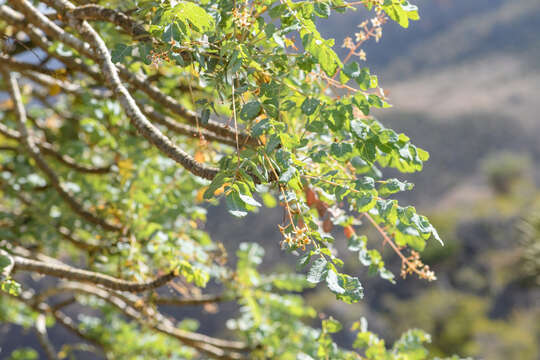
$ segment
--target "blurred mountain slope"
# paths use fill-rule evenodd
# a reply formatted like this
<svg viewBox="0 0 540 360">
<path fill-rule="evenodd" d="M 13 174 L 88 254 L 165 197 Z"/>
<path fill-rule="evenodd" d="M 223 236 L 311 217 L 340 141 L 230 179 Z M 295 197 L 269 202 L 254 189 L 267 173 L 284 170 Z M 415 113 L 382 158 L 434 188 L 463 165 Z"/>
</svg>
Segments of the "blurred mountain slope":
<svg viewBox="0 0 540 360">
<path fill-rule="evenodd" d="M 538 128 L 538 116 L 540 109 L 538 98 L 540 91 L 540 72 L 527 64 L 527 60 L 521 57 L 502 54 L 491 54 L 481 58 L 472 60 L 462 64 L 452 64 L 440 69 L 427 70 L 407 79 L 387 84 L 385 89 L 389 90 L 391 102 L 395 105 L 395 110 L 387 111 L 386 114 L 396 112 L 420 112 L 436 120 L 454 120 L 464 116 L 471 116 L 477 114 L 492 114 L 498 117 L 505 117 L 519 125 L 529 128 Z"/>
<path fill-rule="evenodd" d="M 480 184 L 477 190 L 486 185 L 480 167 L 482 160 L 494 152 L 509 151 L 530 156 L 538 169 L 540 160 L 540 121 L 538 117 L 540 113 L 540 38 L 535 30 L 540 29 L 540 2 L 533 0 L 518 0 L 510 2 L 488 1 L 456 1 L 419 3 L 423 19 L 405 31 L 394 33 L 392 26 L 386 26 L 381 44 L 376 44 L 382 52 L 368 51 L 368 66 L 377 67 L 382 79 L 381 83 L 388 92 L 393 108 L 380 111 L 376 114 L 388 126 L 409 135 L 415 143 L 429 151 L 432 156 L 423 172 L 407 177 L 417 185 L 414 191 L 403 196 L 407 202 L 435 206 L 440 202 L 447 196 L 460 197 L 456 192 L 468 188 L 465 184 Z M 405 51 L 400 43 L 405 41 L 410 45 Z"/>
<path fill-rule="evenodd" d="M 416 41 L 412 42 L 405 56 L 395 56 L 388 64 L 385 75 L 391 79 L 402 78 L 403 74 L 423 72 L 469 62 L 476 60 L 502 56 L 509 56 L 522 58 L 525 63 L 538 70 L 538 65 L 536 61 L 540 55 L 540 39 L 536 31 L 540 28 L 540 2 L 533 0 L 515 0 L 497 5 L 497 1 L 487 3 L 482 12 L 464 12 L 457 14 L 456 21 L 444 26 L 438 32 L 434 23 L 432 31 L 420 37 L 416 36 Z M 422 18 L 419 22 L 430 21 L 430 16 L 437 18 L 437 11 L 446 11 L 440 8 L 422 13 Z M 453 1 L 455 8 L 461 8 L 460 1 Z M 413 24 L 410 29 L 417 25 Z"/>
<path fill-rule="evenodd" d="M 367 53 L 367 65 L 380 76 L 382 86 L 390 92 L 390 99 L 398 112 L 420 113 L 438 120 L 450 120 L 473 114 L 484 113 L 507 117 L 529 127 L 538 123 L 536 115 L 540 109 L 537 99 L 540 88 L 540 9 L 540 2 L 536 0 L 516 0 L 512 1 L 490 0 L 449 0 L 427 1 L 411 1 L 420 7 L 421 21 L 411 23 L 409 28 L 405 30 L 392 22 L 385 25 L 382 39 L 379 44 L 369 40 L 364 49 Z M 371 15 L 363 11 L 359 11 L 337 16 L 323 23 L 325 35 L 336 39 L 337 49 L 346 36 L 354 36 L 356 25 Z M 382 119 L 393 111 L 384 110 Z M 338 48 L 343 55 L 346 49 Z"/>
<path fill-rule="evenodd" d="M 391 80 L 385 82 L 386 89 L 390 90 L 390 97 L 399 112 L 419 112 L 438 120 L 449 120 L 473 114 L 495 114 L 499 117 L 505 117 L 527 128 L 538 128 L 538 114 L 540 106 L 537 100 L 540 89 L 540 39 L 534 29 L 540 29 L 540 2 L 532 0 L 516 0 L 491 9 L 487 8 L 485 12 L 464 17 L 445 32 L 433 36 L 412 47 L 406 56 L 399 57 L 388 65 L 385 74 Z"/>
</svg>

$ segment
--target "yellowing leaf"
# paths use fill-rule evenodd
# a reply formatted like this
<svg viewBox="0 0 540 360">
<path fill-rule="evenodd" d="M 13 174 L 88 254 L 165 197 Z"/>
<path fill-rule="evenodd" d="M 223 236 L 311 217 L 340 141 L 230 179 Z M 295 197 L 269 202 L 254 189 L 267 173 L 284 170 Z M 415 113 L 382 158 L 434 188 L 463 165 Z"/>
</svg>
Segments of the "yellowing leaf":
<svg viewBox="0 0 540 360">
<path fill-rule="evenodd" d="M 119 160 L 117 163 L 118 168 L 121 179 L 121 183 L 124 184 L 130 178 L 134 168 L 133 162 L 132 160 L 128 158 L 128 159 Z"/>
<path fill-rule="evenodd" d="M 224 185 L 217 189 L 214 193 L 215 196 L 217 196 L 221 195 L 224 191 L 227 184 L 224 184 Z"/>
<path fill-rule="evenodd" d="M 204 199 L 204 197 L 203 197 L 205 192 L 208 187 L 202 187 L 197 193 L 195 199 L 197 203 L 201 203 Z"/>
<path fill-rule="evenodd" d="M 8 98 L 8 99 L 0 103 L 0 110 L 8 110 L 13 109 L 13 102 L 11 98 Z"/>
<path fill-rule="evenodd" d="M 205 162 L 205 153 L 202 151 L 196 151 L 195 156 L 194 154 L 194 159 L 198 162 Z"/>
<path fill-rule="evenodd" d="M 49 95 L 52 96 L 58 95 L 61 91 L 61 87 L 59 85 L 55 84 L 49 87 Z"/>
</svg>

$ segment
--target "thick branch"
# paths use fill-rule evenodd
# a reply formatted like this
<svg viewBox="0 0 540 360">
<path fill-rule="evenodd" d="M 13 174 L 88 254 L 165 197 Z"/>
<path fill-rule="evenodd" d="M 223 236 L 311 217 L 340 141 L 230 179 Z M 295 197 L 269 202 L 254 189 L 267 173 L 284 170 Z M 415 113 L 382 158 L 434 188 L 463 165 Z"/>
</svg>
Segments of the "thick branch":
<svg viewBox="0 0 540 360">
<path fill-rule="evenodd" d="M 146 94 L 153 100 L 175 114 L 185 119 L 194 125 L 198 125 L 212 131 L 218 135 L 232 139 L 236 139 L 236 132 L 225 125 L 213 120 L 208 120 L 208 122 L 204 124 L 195 112 L 187 109 L 170 96 L 163 93 L 156 87 L 152 85 L 142 75 L 130 73 L 123 65 L 119 64 L 117 66 L 120 75 L 124 80 L 128 82 L 137 89 L 142 91 Z M 238 138 L 241 145 L 246 144 L 253 146 L 257 146 L 257 139 L 253 139 L 247 133 L 239 132 L 238 134 Z"/>
<path fill-rule="evenodd" d="M 51 306 L 51 311 L 57 311 L 68 306 L 73 304 L 76 303 L 76 299 L 74 297 L 70 297 L 66 299 L 58 302 Z"/>
<path fill-rule="evenodd" d="M 138 101 L 137 105 L 143 109 L 144 114 L 149 117 L 152 121 L 165 126 L 170 130 L 178 134 L 185 135 L 192 137 L 198 137 L 202 135 L 205 139 L 233 146 L 237 145 L 234 138 L 220 136 L 210 131 L 203 129 L 198 130 L 188 125 L 180 123 L 156 111 L 149 105 L 142 107 Z M 0 55 L 0 65 L 9 66 L 11 69 L 19 71 L 32 71 L 29 75 L 32 79 L 49 86 L 53 84 L 50 78 L 43 76 L 37 77 L 35 73 L 48 71 L 38 66 L 33 64 L 17 61 L 6 56 Z M 55 84 L 60 86 L 69 93 L 78 93 L 82 89 L 77 85 L 73 85 L 65 82 L 59 83 Z M 85 72 L 90 76 L 99 80 L 103 80 L 100 73 L 89 67 L 86 67 Z M 136 83 L 140 87 L 149 86 L 139 79 Z M 240 139 L 244 138 L 244 141 L 251 141 L 251 139 L 247 140 L 246 135 L 242 134 Z M 99 173 L 103 171 L 88 171 L 80 170 L 84 172 Z M 107 172 L 111 169 L 108 166 L 103 172 Z M 51 153 L 58 158 L 59 154 Z M 65 57 L 71 59 L 75 60 L 77 58 Z M 129 74 L 126 70 L 124 75 Z M 77 163 L 66 163 L 69 165 Z M 227 136 L 234 136 L 233 133 Z M 47 47 L 43 49 L 47 52 Z M 60 161 L 64 161 L 59 158 Z"/>
<path fill-rule="evenodd" d="M 134 74 L 129 71 L 122 65 L 118 63 L 117 67 L 119 75 L 124 81 L 128 82 L 137 89 L 142 91 L 159 104 L 195 125 L 206 128 L 218 135 L 232 140 L 236 140 L 236 132 L 228 127 L 216 121 L 211 120 L 203 124 L 195 112 L 188 110 L 171 97 L 162 93 L 159 89 L 151 85 L 147 78 L 139 74 Z M 30 4 L 25 0 L 13 0 L 21 3 L 19 7 L 28 17 L 30 21 L 43 30 L 48 35 L 65 43 L 97 62 L 100 56 L 87 46 L 88 44 L 84 43 L 65 31 L 45 17 Z M 51 6 L 55 7 L 59 11 L 65 13 L 75 9 L 73 5 L 66 1 L 59 0 L 53 1 L 45 1 Z M 252 139 L 248 133 L 238 132 L 238 139 L 241 145 L 257 146 L 257 139 Z"/>
<path fill-rule="evenodd" d="M 160 276 L 153 280 L 144 282 L 136 282 L 115 278 L 111 276 L 95 272 L 80 269 L 65 265 L 56 264 L 52 264 L 19 256 L 13 256 L 14 263 L 13 272 L 20 271 L 29 271 L 60 278 L 94 284 L 99 284 L 111 289 L 132 292 L 141 292 L 157 288 L 164 285 L 176 276 L 173 270 L 164 275 Z"/>
<path fill-rule="evenodd" d="M 88 5 L 80 6 L 70 11 L 70 15 L 71 15 L 81 20 L 93 20 L 110 22 L 120 27 L 137 40 L 144 41 L 152 41 L 152 37 L 144 28 L 141 24 L 139 24 L 124 13 L 120 12 L 97 5 L 90 4 Z"/>
<path fill-rule="evenodd" d="M 111 61 L 110 54 L 105 44 L 101 38 L 89 24 L 75 19 L 71 19 L 71 25 L 78 29 L 81 35 L 87 42 L 91 44 L 98 58 L 96 60 L 100 66 L 107 84 L 116 96 L 134 127 L 149 141 L 169 157 L 181 165 L 187 170 L 198 176 L 212 180 L 218 171 L 217 168 L 206 166 L 198 162 L 185 152 L 174 144 L 155 127 L 151 124 L 138 107 L 129 93 L 120 80 L 115 67 Z"/>
<path fill-rule="evenodd" d="M 24 72 L 27 77 L 36 82 L 47 87 L 51 87 L 56 86 L 62 89 L 64 92 L 69 93 L 79 94 L 85 90 L 79 85 L 57 79 L 52 76 L 53 72 L 52 71 L 35 64 L 19 61 L 7 56 L 0 54 L 0 67 L 4 67 L 19 72 Z M 102 98 L 110 97 L 110 93 L 99 90 L 90 90 L 93 97 Z"/>
<path fill-rule="evenodd" d="M 149 141 L 166 155 L 181 165 L 187 170 L 198 176 L 211 180 L 218 172 L 217 168 L 206 166 L 198 162 L 192 157 L 174 144 L 146 119 L 125 87 L 121 82 L 115 67 L 112 63 L 109 51 L 101 38 L 87 22 L 76 19 L 68 14 L 71 25 L 78 30 L 80 35 L 94 48 L 95 60 L 100 66 L 107 86 L 112 90 L 134 127 Z M 77 39 L 66 33 L 44 16 L 26 0 L 13 0 L 33 21 L 43 26 L 43 31 L 62 35 L 61 40 L 73 45 L 80 49 L 84 52 L 90 54 L 89 50 Z M 74 9 L 73 5 L 66 1 L 55 1 L 54 4 L 62 7 L 64 11 Z"/>
</svg>

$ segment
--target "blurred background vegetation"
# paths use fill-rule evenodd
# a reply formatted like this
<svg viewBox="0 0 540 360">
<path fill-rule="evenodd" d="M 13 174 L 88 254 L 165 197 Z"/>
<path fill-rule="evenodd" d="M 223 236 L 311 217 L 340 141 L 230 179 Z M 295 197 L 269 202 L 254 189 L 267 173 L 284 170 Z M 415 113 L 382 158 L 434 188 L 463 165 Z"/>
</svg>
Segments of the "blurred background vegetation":
<svg viewBox="0 0 540 360">
<path fill-rule="evenodd" d="M 431 157 L 423 171 L 405 179 L 416 183 L 414 190 L 402 195 L 399 202 L 414 204 L 434 222 L 445 242 L 445 248 L 431 242 L 422 257 L 436 272 L 439 280 L 428 284 L 416 279 L 399 279 L 396 286 L 366 274 L 356 259 L 350 259 L 348 273 L 359 273 L 367 291 L 365 300 L 358 305 L 338 304 L 324 288 L 312 290 L 307 294 L 310 304 L 348 325 L 366 315 L 372 329 L 391 341 L 408 328 L 419 327 L 432 335 L 431 349 L 435 355 L 455 354 L 493 360 L 540 360 L 540 175 L 540 38 L 540 3 L 536 0 L 439 0 L 417 1 L 422 19 L 405 31 L 390 23 L 385 26 L 380 44 L 370 43 L 366 46 L 367 64 L 378 75 L 394 106 L 377 114 L 383 124 L 409 135 L 414 143 L 430 152 Z M 241 220 L 231 219 L 222 208 L 211 208 L 207 227 L 214 238 L 222 241 L 231 249 L 240 241 L 258 241 L 266 248 L 266 266 L 281 268 L 294 266 L 294 256 L 284 254 L 279 247 L 280 235 L 275 226 L 282 216 L 281 210 L 263 210 L 261 214 Z M 338 47 L 363 18 L 358 12 L 321 21 L 326 36 L 335 38 Z M 400 263 L 389 250 L 384 250 L 391 268 L 398 274 Z M 340 342 L 346 346 L 353 341 L 343 332 Z M 345 250 L 345 237 L 336 230 L 337 237 Z M 375 245 L 377 234 L 367 232 Z"/>
</svg>

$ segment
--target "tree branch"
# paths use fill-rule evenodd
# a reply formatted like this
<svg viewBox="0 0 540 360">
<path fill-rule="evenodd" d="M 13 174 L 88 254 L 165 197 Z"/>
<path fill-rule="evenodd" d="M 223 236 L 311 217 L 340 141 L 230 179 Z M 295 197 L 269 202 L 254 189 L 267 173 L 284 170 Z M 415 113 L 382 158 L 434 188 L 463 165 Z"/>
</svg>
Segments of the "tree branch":
<svg viewBox="0 0 540 360">
<path fill-rule="evenodd" d="M 106 249 L 109 247 L 105 245 L 102 246 L 90 244 L 86 242 L 74 238 L 72 233 L 66 227 L 62 226 L 55 226 L 57 231 L 61 236 L 72 244 L 76 247 L 83 250 L 90 252 L 90 253 L 98 251 L 102 249 Z"/>
<path fill-rule="evenodd" d="M 101 77 L 99 72 L 92 67 L 85 64 L 80 58 L 63 54 L 50 50 L 52 44 L 43 33 L 43 31 L 39 30 L 25 19 L 24 15 L 16 11 L 5 5 L 0 5 L 0 18 L 26 33 L 35 45 L 39 47 L 50 56 L 62 62 L 66 67 L 91 76 L 96 81 L 101 82 Z"/>
<path fill-rule="evenodd" d="M 199 137 L 201 136 L 208 140 L 232 146 L 236 146 L 236 142 L 234 140 L 227 137 L 223 137 L 205 129 L 198 129 L 185 124 L 180 123 L 171 118 L 164 115 L 154 110 L 153 106 L 147 105 L 143 105 L 138 102 L 139 105 L 146 116 L 154 122 L 163 125 L 168 129 L 178 134 L 193 137 Z"/>
<path fill-rule="evenodd" d="M 187 120 L 194 125 L 206 128 L 218 135 L 232 140 L 236 140 L 236 132 L 223 124 L 213 120 L 203 124 L 195 112 L 188 110 L 171 97 L 162 93 L 159 89 L 151 85 L 147 78 L 139 74 L 134 74 L 128 71 L 123 65 L 119 64 L 115 66 L 118 70 L 118 75 L 125 81 L 129 83 L 137 89 L 142 91 L 159 104 L 170 110 L 177 115 Z M 41 29 L 50 36 L 61 41 L 94 60 L 98 61 L 99 56 L 86 44 L 65 31 L 45 17 L 26 0 L 13 0 L 21 3 L 19 7 L 28 17 L 30 21 Z M 76 8 L 71 3 L 61 0 L 47 0 L 47 4 L 54 7 L 58 11 L 67 14 Z M 249 134 L 242 132 L 238 132 L 238 139 L 241 145 L 246 144 L 252 146 L 258 146 L 257 139 L 251 138 Z"/>
<path fill-rule="evenodd" d="M 149 141 L 153 144 L 166 155 L 181 165 L 187 170 L 194 174 L 203 178 L 211 180 L 219 171 L 217 168 L 206 166 L 198 162 L 185 152 L 174 144 L 155 127 L 151 124 L 138 107 L 134 100 L 121 82 L 115 67 L 111 61 L 110 54 L 105 44 L 101 38 L 89 24 L 84 21 L 82 22 L 74 18 L 70 18 L 70 24 L 76 28 L 84 39 L 93 47 L 97 57 L 97 61 L 101 68 L 107 85 L 112 90 L 134 127 Z"/>
<path fill-rule="evenodd" d="M 32 5 L 28 0 L 11 0 L 10 3 L 21 12 L 25 15 L 27 21 L 32 23 L 43 31 L 49 36 L 66 44 L 73 48 L 82 54 L 89 56 L 91 53 L 90 45 L 80 40 L 71 34 L 65 31 L 49 19 Z"/>
<path fill-rule="evenodd" d="M 233 301 L 234 298 L 221 295 L 214 295 L 208 294 L 206 295 L 202 295 L 198 297 L 189 298 L 173 297 L 156 296 L 151 298 L 152 302 L 158 305 L 185 306 L 194 305 L 202 305 L 212 303 L 228 301 Z"/>
<path fill-rule="evenodd" d="M 93 20 L 110 22 L 120 27 L 137 40 L 142 41 L 152 41 L 152 37 L 141 24 L 139 24 L 124 13 L 92 4 L 88 4 L 76 8 L 70 11 L 70 15 L 82 20 Z"/>
<path fill-rule="evenodd" d="M 57 360 L 58 358 L 57 353 L 50 341 L 47 334 L 46 321 L 45 314 L 41 313 L 36 317 L 35 325 L 34 329 L 37 335 L 40 344 L 43 348 L 48 359 L 51 360 Z"/>
<path fill-rule="evenodd" d="M 142 75 L 130 73 L 122 64 L 117 64 L 119 75 L 137 89 L 142 91 L 158 104 L 171 111 L 175 114 L 187 120 L 193 125 L 197 125 L 212 131 L 218 135 L 232 139 L 236 139 L 236 132 L 225 125 L 213 120 L 209 120 L 204 124 L 198 115 L 193 111 L 187 109 L 170 96 L 163 93 L 149 82 Z M 240 144 L 248 144 L 252 146 L 257 146 L 257 139 L 253 139 L 247 133 L 239 132 L 238 137 Z"/>
<path fill-rule="evenodd" d="M 53 145 L 44 141 L 40 141 L 32 140 L 39 148 L 44 154 L 52 156 L 60 162 L 76 171 L 84 173 L 97 174 L 102 174 L 110 172 L 112 165 L 101 167 L 94 167 L 81 164 L 76 160 L 67 155 L 62 154 L 56 151 Z M 24 142 L 19 132 L 8 128 L 8 127 L 0 123 L 0 134 L 12 139 L 22 142 Z"/>
<path fill-rule="evenodd" d="M 72 210 L 86 220 L 100 226 L 106 230 L 113 231 L 118 231 L 123 230 L 121 226 L 107 222 L 94 214 L 84 209 L 82 205 L 65 190 L 56 174 L 43 159 L 39 149 L 29 135 L 25 125 L 26 119 L 26 114 L 17 82 L 13 73 L 9 73 L 4 72 L 3 77 L 8 82 L 9 92 L 14 103 L 15 109 L 21 140 L 30 155 L 34 160 L 37 166 L 45 173 L 51 184 L 56 190 L 65 202 L 69 205 Z"/>
<path fill-rule="evenodd" d="M 34 295 L 31 291 L 26 291 L 18 296 L 12 296 L 12 298 L 23 303 L 27 306 L 38 312 L 51 314 L 59 324 L 61 324 L 64 328 L 73 333 L 81 339 L 86 341 L 100 351 L 107 357 L 104 346 L 100 342 L 81 331 L 73 319 L 54 307 L 50 307 L 47 303 L 36 301 L 36 299 L 42 294 Z"/>
<path fill-rule="evenodd" d="M 94 89 L 90 86 L 83 86 L 65 81 L 60 80 L 53 77 L 49 75 L 43 73 L 32 71 L 24 71 L 23 74 L 30 79 L 48 88 L 58 88 L 66 93 L 71 94 L 80 95 L 87 91 L 95 98 L 104 99 L 110 98 L 112 95 L 111 91 L 100 89 Z"/>
<path fill-rule="evenodd" d="M 173 270 L 164 275 L 160 276 L 153 280 L 144 282 L 136 282 L 115 278 L 111 276 L 95 272 L 80 269 L 65 265 L 56 264 L 52 264 L 15 255 L 13 257 L 14 263 L 13 272 L 20 271 L 29 271 L 60 278 L 101 285 L 111 289 L 130 292 L 141 292 L 157 288 L 164 285 L 176 276 Z"/>
<path fill-rule="evenodd" d="M 149 327 L 157 331 L 173 337 L 209 355 L 214 358 L 223 359 L 244 359 L 243 355 L 236 352 L 228 352 L 223 350 L 248 350 L 247 344 L 241 342 L 224 340 L 211 337 L 201 334 L 187 331 L 179 329 L 165 317 L 158 312 L 150 308 L 145 308 L 146 315 L 151 317 L 150 322 L 136 309 L 142 306 L 139 298 L 130 294 L 125 294 L 112 293 L 100 288 L 93 286 L 73 283 L 63 285 L 65 289 L 69 289 L 98 297 L 110 303 L 129 317 L 139 322 L 141 325 Z"/>
</svg>

